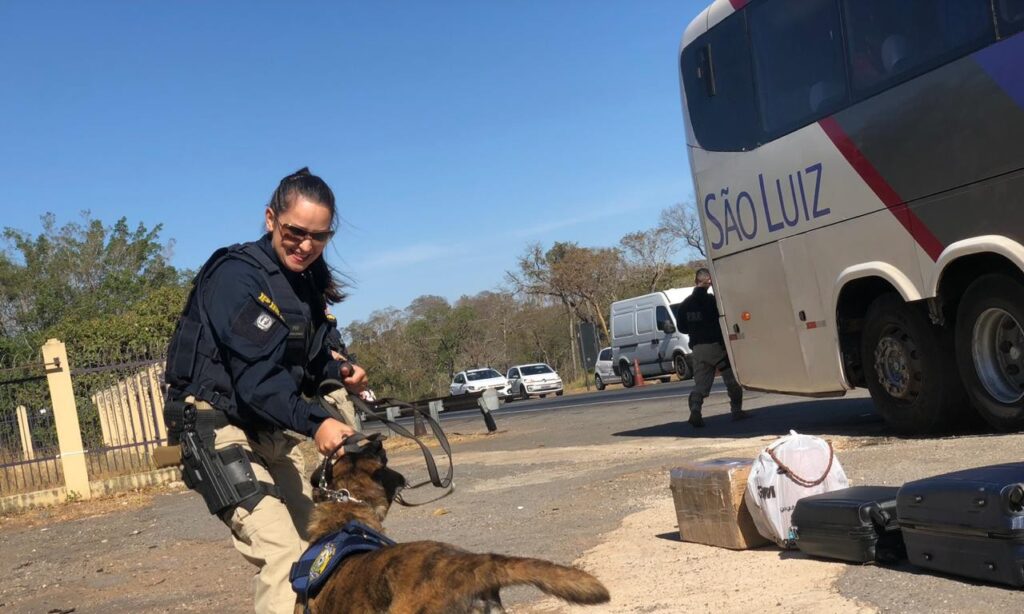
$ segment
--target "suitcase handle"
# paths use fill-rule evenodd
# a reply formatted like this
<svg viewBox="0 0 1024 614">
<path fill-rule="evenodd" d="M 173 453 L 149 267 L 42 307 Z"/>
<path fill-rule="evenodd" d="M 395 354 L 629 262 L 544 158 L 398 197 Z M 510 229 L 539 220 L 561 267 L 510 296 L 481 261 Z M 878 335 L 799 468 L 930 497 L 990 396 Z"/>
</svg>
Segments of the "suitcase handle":
<svg viewBox="0 0 1024 614">
<path fill-rule="evenodd" d="M 1009 504 L 1009 508 L 1011 512 L 1018 513 L 1024 511 L 1024 485 L 1020 484 L 1016 484 L 1009 488 L 1006 496 Z"/>
<path fill-rule="evenodd" d="M 885 529 L 889 527 L 893 524 L 893 518 L 890 513 L 874 504 L 870 509 L 869 514 L 873 522 L 881 529 Z"/>
</svg>

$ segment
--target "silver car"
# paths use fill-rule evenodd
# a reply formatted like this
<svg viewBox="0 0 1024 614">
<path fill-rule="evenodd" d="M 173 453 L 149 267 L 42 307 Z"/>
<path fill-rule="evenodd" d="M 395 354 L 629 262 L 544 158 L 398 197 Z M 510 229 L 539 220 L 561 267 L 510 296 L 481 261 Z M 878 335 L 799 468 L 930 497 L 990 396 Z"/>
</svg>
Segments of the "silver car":
<svg viewBox="0 0 1024 614">
<path fill-rule="evenodd" d="M 607 385 L 621 383 L 621 378 L 613 371 L 612 352 L 612 347 L 606 347 L 601 350 L 595 365 L 594 382 L 597 390 L 603 390 Z"/>
</svg>

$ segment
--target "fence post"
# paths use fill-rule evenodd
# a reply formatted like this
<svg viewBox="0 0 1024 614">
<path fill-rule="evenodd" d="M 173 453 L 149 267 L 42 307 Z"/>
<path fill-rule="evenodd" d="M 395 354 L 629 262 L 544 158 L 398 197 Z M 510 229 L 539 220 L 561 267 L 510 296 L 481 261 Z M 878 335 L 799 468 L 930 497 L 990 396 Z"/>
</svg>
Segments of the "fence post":
<svg viewBox="0 0 1024 614">
<path fill-rule="evenodd" d="M 488 388 L 478 400 L 479 406 L 484 418 L 485 423 L 489 433 L 497 430 L 496 424 L 490 412 L 499 408 L 499 401 L 497 393 L 493 388 Z"/>
<path fill-rule="evenodd" d="M 23 460 L 35 460 L 33 441 L 32 443 L 31 432 L 28 420 L 27 411 L 25 405 L 19 405 L 16 409 L 17 419 L 23 454 Z"/>
<path fill-rule="evenodd" d="M 439 400 L 429 401 L 429 410 L 431 418 L 436 422 L 439 422 L 440 418 L 439 414 L 443 407 L 443 401 Z"/>
<path fill-rule="evenodd" d="M 400 408 L 391 406 L 385 409 L 386 418 L 390 421 L 395 422 L 400 416 Z M 395 432 L 392 430 L 390 425 L 388 425 L 388 437 L 395 437 Z"/>
<path fill-rule="evenodd" d="M 65 344 L 57 339 L 49 339 L 43 346 L 42 351 L 53 410 L 65 482 L 65 490 L 69 498 L 90 499 L 91 495 L 84 451 Z"/>
</svg>

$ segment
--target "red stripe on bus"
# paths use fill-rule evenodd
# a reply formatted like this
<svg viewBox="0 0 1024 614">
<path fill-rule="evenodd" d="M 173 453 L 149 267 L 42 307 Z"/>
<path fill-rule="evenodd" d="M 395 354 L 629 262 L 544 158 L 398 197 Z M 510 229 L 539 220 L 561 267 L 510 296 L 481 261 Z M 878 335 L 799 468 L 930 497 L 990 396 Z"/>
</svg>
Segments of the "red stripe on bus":
<svg viewBox="0 0 1024 614">
<path fill-rule="evenodd" d="M 818 121 L 821 127 L 839 151 L 909 233 L 934 262 L 944 249 L 942 243 L 904 203 L 900 196 L 856 146 L 833 116 Z"/>
<path fill-rule="evenodd" d="M 735 11 L 740 11 L 747 3 L 748 5 L 749 0 L 730 0 L 730 2 L 733 7 Z"/>
</svg>

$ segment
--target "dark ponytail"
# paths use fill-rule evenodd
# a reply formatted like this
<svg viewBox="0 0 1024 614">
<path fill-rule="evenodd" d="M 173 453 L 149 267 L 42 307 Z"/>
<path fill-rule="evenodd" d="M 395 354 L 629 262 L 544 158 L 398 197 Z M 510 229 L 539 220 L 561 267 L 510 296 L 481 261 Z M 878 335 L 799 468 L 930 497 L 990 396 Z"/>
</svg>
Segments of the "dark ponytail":
<svg viewBox="0 0 1024 614">
<path fill-rule="evenodd" d="M 267 206 L 277 216 L 290 208 L 296 196 L 301 196 L 328 209 L 331 216 L 331 231 L 336 230 L 338 219 L 336 213 L 335 198 L 331 189 L 321 178 L 311 173 L 307 166 L 283 178 L 274 192 Z M 322 292 L 324 300 L 328 303 L 337 303 L 345 300 L 344 284 L 338 277 L 337 273 L 327 263 L 322 253 L 309 267 L 311 277 L 317 289 Z"/>
</svg>

